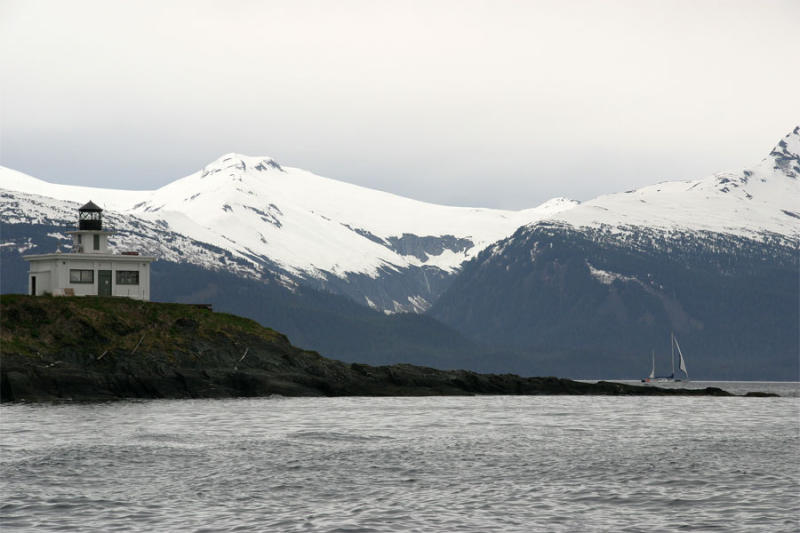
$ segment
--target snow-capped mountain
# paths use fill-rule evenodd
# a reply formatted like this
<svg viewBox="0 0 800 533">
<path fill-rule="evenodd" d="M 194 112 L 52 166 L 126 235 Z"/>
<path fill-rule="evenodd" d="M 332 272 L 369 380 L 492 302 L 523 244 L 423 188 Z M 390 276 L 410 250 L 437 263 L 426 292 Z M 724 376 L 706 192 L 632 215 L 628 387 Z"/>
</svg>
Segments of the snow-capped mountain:
<svg viewBox="0 0 800 533">
<path fill-rule="evenodd" d="M 127 191 L 52 184 L 0 166 L 0 187 L 3 191 L 2 213 L 3 223 L 42 222 L 63 226 L 74 223 L 76 206 L 91 199 L 103 207 L 117 235 L 111 242 L 118 248 L 139 248 L 164 260 L 190 263 L 214 270 L 227 270 L 257 278 L 279 278 L 284 284 L 303 283 L 345 294 L 372 307 L 391 312 L 408 310 L 424 311 L 463 263 L 497 240 L 509 235 L 519 226 L 551 215 L 578 204 L 559 197 L 533 209 L 517 211 L 439 206 L 322 177 L 300 169 L 284 167 L 271 158 L 227 154 L 197 172 L 154 191 Z M 391 283 L 379 282 L 390 277 Z"/>
<path fill-rule="evenodd" d="M 427 313 L 474 339 L 493 338 L 499 345 L 542 356 L 539 362 L 555 374 L 591 377 L 638 377 L 648 372 L 651 348 L 670 366 L 663 352 L 671 331 L 679 334 L 684 351 L 692 354 L 693 375 L 716 379 L 800 379 L 799 340 L 800 204 L 800 126 L 785 136 L 761 163 L 739 172 L 724 172 L 698 180 L 663 183 L 628 192 L 603 196 L 527 225 L 489 247 L 463 266 L 460 274 Z"/>
<path fill-rule="evenodd" d="M 800 236 L 800 132 L 800 125 L 784 137 L 760 163 L 751 168 L 733 172 L 721 172 L 702 179 L 666 182 L 623 193 L 604 195 L 550 217 L 549 220 L 562 222 L 573 227 L 614 228 L 620 232 L 626 228 L 645 227 L 666 231 L 682 231 L 689 230 L 720 233 L 756 238 L 768 234 L 779 235 L 796 242 Z"/>
<path fill-rule="evenodd" d="M 116 231 L 112 244 L 119 250 L 134 249 L 159 257 L 152 272 L 164 299 L 211 302 L 219 309 L 244 314 L 287 333 L 303 345 L 331 356 L 381 363 L 408 361 L 424 364 L 472 367 L 487 371 L 591 377 L 634 377 L 649 370 L 649 351 L 668 342 L 670 330 L 678 333 L 692 374 L 720 379 L 797 379 L 800 220 L 800 126 L 784 137 L 761 163 L 739 172 L 725 172 L 697 180 L 668 182 L 578 203 L 559 198 L 530 210 L 512 211 L 437 206 L 328 179 L 302 170 L 284 167 L 271 158 L 228 154 L 195 173 L 154 191 L 123 191 L 52 184 L 0 166 L 0 249 L 4 293 L 25 291 L 26 270 L 21 254 L 48 252 L 69 241 L 64 231 L 75 224 L 76 207 L 91 199 L 105 208 L 106 223 Z M 387 313 L 410 310 L 424 316 L 384 315 L 367 307 Z M 493 345 L 491 357 L 479 344 Z"/>
</svg>

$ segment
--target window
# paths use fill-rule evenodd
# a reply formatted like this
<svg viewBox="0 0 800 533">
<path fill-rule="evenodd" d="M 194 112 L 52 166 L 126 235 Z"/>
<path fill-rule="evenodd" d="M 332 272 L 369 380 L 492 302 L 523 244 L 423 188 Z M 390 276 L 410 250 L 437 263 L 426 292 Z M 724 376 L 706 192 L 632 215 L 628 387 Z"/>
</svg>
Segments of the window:
<svg viewBox="0 0 800 533">
<path fill-rule="evenodd" d="M 94 234 L 96 235 L 93 235 L 93 249 L 95 250 L 99 250 L 100 248 L 100 237 L 98 234 Z"/>
<path fill-rule="evenodd" d="M 116 285 L 139 285 L 139 271 L 116 271 Z"/>
<path fill-rule="evenodd" d="M 94 283 L 94 271 L 92 270 L 70 269 L 70 283 Z"/>
</svg>

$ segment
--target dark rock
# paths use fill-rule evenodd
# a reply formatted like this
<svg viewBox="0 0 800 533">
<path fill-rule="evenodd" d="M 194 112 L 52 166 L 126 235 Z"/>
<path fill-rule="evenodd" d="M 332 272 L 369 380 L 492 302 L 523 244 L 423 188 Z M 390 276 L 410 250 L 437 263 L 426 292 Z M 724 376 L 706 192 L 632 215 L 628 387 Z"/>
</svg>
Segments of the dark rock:
<svg viewBox="0 0 800 533">
<path fill-rule="evenodd" d="M 697 389 L 665 389 L 612 382 L 587 383 L 552 377 L 522 377 L 511 374 L 482 374 L 461 370 L 443 370 L 406 364 L 388 366 L 350 365 L 292 346 L 285 336 L 243 318 L 177 304 L 142 303 L 120 298 L 42 298 L 4 294 L 1 298 L 3 343 L 0 348 L 0 397 L 3 402 L 26 401 L 91 401 L 130 398 L 208 398 L 265 396 L 276 394 L 287 396 L 395 396 L 492 394 L 499 395 L 731 395 L 717 388 Z M 19 318 L 24 315 L 40 317 L 36 334 Z M 62 328 L 81 325 L 78 344 Z M 125 328 L 109 327 L 120 322 L 124 316 Z M 56 320 L 67 313 L 73 318 L 67 321 Z"/>
<path fill-rule="evenodd" d="M 750 391 L 752 392 L 748 392 L 744 395 L 747 397 L 779 397 L 779 395 L 775 393 L 760 392 L 754 391 Z"/>
<path fill-rule="evenodd" d="M 199 325 L 197 321 L 188 318 L 182 317 L 176 320 L 174 324 L 178 328 L 186 330 L 196 330 Z"/>
</svg>

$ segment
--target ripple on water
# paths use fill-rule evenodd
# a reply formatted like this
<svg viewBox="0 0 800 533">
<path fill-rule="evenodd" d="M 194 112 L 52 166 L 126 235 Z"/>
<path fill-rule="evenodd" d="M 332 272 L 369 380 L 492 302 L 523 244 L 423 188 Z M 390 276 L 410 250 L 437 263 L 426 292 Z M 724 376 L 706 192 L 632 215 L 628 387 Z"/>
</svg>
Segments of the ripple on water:
<svg viewBox="0 0 800 533">
<path fill-rule="evenodd" d="M 478 397 L 474 398 L 424 398 L 256 399 L 213 401 L 163 401 L 71 406 L 2 406 L 0 527 L 5 530 L 149 531 L 533 531 L 670 531 L 693 530 L 746 531 L 796 531 L 800 526 L 800 464 L 800 403 L 797 399 L 679 398 Z"/>
</svg>

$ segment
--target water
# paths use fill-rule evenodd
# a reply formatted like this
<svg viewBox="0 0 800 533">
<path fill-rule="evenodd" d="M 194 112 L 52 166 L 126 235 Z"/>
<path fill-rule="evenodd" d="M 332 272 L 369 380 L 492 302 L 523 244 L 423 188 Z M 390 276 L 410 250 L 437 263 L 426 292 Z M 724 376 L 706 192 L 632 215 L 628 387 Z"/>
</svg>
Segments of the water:
<svg viewBox="0 0 800 533">
<path fill-rule="evenodd" d="M 1 525 L 2 531 L 658 531 L 798 531 L 800 519 L 800 398 L 526 397 L 327 398 L 155 401 L 67 405 L 5 405 L 0 408 Z"/>
<path fill-rule="evenodd" d="M 655 386 L 661 388 L 674 388 L 703 389 L 707 387 L 717 387 L 736 395 L 743 395 L 749 392 L 768 392 L 777 394 L 783 397 L 800 397 L 800 382 L 794 381 L 777 382 L 749 381 L 695 381 L 673 382 L 658 382 L 651 384 L 642 383 L 641 380 L 613 380 L 622 383 L 643 386 Z"/>
</svg>

